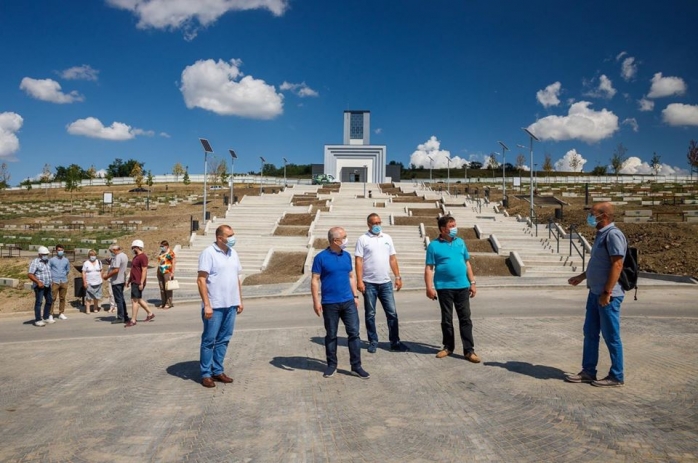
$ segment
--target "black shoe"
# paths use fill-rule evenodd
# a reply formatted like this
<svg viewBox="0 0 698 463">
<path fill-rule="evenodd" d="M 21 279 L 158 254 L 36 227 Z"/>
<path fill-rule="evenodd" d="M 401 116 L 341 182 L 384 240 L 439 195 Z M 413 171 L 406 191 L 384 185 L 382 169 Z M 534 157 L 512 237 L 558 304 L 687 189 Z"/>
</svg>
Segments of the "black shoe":
<svg viewBox="0 0 698 463">
<path fill-rule="evenodd" d="M 371 375 L 367 372 L 361 367 L 357 367 L 357 368 L 351 370 L 352 374 L 359 377 L 363 379 L 369 379 Z"/>
<path fill-rule="evenodd" d="M 400 342 L 398 342 L 398 343 L 392 346 L 391 346 L 390 350 L 394 352 L 408 352 L 411 350 L 407 346 Z"/>
<path fill-rule="evenodd" d="M 125 322 L 123 318 L 116 318 L 110 323 L 113 324 L 124 324 Z"/>
<path fill-rule="evenodd" d="M 368 353 L 376 353 L 378 345 L 378 343 L 376 342 L 371 342 L 368 347 L 367 349 Z"/>
<path fill-rule="evenodd" d="M 325 378 L 329 378 L 333 376 L 335 374 L 336 370 L 336 366 L 327 366 L 324 372 L 323 377 Z"/>
</svg>

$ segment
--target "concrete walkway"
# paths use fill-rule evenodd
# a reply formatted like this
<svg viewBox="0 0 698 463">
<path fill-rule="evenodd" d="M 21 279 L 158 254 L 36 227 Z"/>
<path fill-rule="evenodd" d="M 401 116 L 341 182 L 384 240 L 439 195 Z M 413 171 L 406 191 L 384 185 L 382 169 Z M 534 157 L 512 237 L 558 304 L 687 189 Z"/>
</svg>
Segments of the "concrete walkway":
<svg viewBox="0 0 698 463">
<path fill-rule="evenodd" d="M 309 296 L 248 299 L 227 355 L 227 372 L 236 382 L 207 390 L 198 383 L 198 344 L 201 327 L 198 303 L 178 303 L 174 309 L 156 312 L 156 321 L 131 328 L 110 324 L 110 316 L 92 316 L 69 312 L 69 319 L 40 329 L 31 325 L 29 313 L 0 317 L 0 461 L 113 462 L 232 462 L 379 462 L 697 461 L 698 455 L 698 312 L 695 285 L 644 289 L 638 302 L 629 297 L 623 304 L 623 339 L 625 347 L 626 387 L 608 390 L 562 382 L 563 374 L 580 370 L 584 292 L 582 288 L 482 288 L 472 303 L 476 348 L 484 363 L 476 365 L 464 361 L 460 351 L 444 360 L 434 358 L 441 341 L 437 303 L 426 299 L 421 291 L 401 291 L 397 296 L 402 338 L 413 351 L 403 354 L 389 352 L 384 315 L 378 315 L 380 348 L 373 356 L 362 349 L 363 365 L 372 377 L 366 381 L 350 375 L 344 337 L 340 341 L 340 370 L 334 378 L 324 379 L 323 322 L 313 314 Z M 605 375 L 609 366 L 607 351 L 602 346 L 598 373 Z"/>
</svg>

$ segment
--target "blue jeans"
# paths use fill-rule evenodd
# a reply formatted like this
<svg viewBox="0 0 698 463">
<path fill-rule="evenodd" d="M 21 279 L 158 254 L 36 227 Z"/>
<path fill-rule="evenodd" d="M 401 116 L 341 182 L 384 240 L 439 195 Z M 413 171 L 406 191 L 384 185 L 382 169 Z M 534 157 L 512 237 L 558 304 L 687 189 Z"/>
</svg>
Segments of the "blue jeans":
<svg viewBox="0 0 698 463">
<path fill-rule="evenodd" d="M 336 367 L 338 363 L 337 356 L 337 335 L 340 318 L 345 326 L 346 333 L 348 338 L 348 346 L 350 357 L 350 363 L 353 370 L 361 366 L 360 349 L 359 322 L 358 311 L 354 299 L 346 302 L 340 303 L 323 304 L 323 318 L 326 331 L 325 342 L 327 365 Z"/>
<path fill-rule="evenodd" d="M 111 285 L 113 295 L 115 303 L 117 307 L 117 318 L 121 318 L 126 322 L 130 321 L 127 311 L 127 309 L 124 297 L 124 283 L 119 284 L 115 284 Z"/>
<path fill-rule="evenodd" d="M 610 377 L 619 381 L 624 381 L 624 368 L 622 344 L 620 334 L 620 309 L 624 296 L 612 297 L 609 306 L 601 307 L 598 302 L 599 296 L 589 292 L 586 305 L 586 316 L 583 329 L 584 335 L 584 341 L 582 365 L 582 370 L 593 376 L 596 376 L 599 353 L 600 332 L 602 334 L 609 352 L 611 361 Z"/>
<path fill-rule="evenodd" d="M 201 311 L 204 329 L 201 337 L 200 356 L 200 365 L 201 377 L 204 378 L 222 374 L 224 370 L 223 364 L 230 339 L 232 338 L 237 311 L 237 306 L 233 306 L 226 308 L 217 308 L 213 309 L 213 316 L 208 320 L 204 318 L 204 311 L 202 307 Z"/>
<path fill-rule="evenodd" d="M 51 309 L 53 301 L 52 296 L 52 291 L 50 286 L 45 286 L 42 288 L 34 287 L 35 297 L 34 314 L 35 312 L 35 321 L 42 321 L 42 316 L 41 309 L 42 301 L 45 300 L 43 311 L 43 319 L 48 319 Z"/>
<path fill-rule="evenodd" d="M 392 282 L 388 282 L 380 284 L 364 282 L 365 287 L 364 298 L 365 320 L 367 335 L 369 343 L 378 343 L 378 336 L 375 323 L 376 305 L 377 298 L 380 301 L 386 316 L 390 342 L 391 346 L 396 346 L 400 343 L 398 320 L 393 292 Z"/>
</svg>

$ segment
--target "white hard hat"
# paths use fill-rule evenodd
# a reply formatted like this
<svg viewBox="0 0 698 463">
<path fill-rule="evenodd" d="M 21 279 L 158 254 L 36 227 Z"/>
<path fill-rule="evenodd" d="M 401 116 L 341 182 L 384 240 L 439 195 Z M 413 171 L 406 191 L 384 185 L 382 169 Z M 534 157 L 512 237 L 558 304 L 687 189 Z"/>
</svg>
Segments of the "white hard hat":
<svg viewBox="0 0 698 463">
<path fill-rule="evenodd" d="M 42 255 L 46 255 L 50 254 L 50 253 L 47 247 L 43 246 L 40 246 L 38 249 L 38 254 Z"/>
<path fill-rule="evenodd" d="M 142 249 L 144 248 L 144 244 L 142 240 L 134 240 L 131 245 L 131 248 L 136 247 L 138 247 Z"/>
</svg>

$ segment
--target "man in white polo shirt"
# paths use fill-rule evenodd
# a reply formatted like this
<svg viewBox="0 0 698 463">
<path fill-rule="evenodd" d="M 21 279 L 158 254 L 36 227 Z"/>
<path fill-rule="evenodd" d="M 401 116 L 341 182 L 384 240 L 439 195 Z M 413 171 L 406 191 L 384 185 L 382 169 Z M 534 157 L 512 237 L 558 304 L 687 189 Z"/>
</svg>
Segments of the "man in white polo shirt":
<svg viewBox="0 0 698 463">
<path fill-rule="evenodd" d="M 210 246 L 203 250 L 199 258 L 197 284 L 202 303 L 203 331 L 200 349 L 200 367 L 203 387 L 215 388 L 215 382 L 232 383 L 233 379 L 225 374 L 223 365 L 229 341 L 232 337 L 236 316 L 243 311 L 240 274 L 242 268 L 236 251 L 232 249 L 235 244 L 235 237 L 232 228 L 227 225 L 221 225 L 216 230 L 216 241 Z"/>
<path fill-rule="evenodd" d="M 355 249 L 355 264 L 357 279 L 357 288 L 364 296 L 365 322 L 369 344 L 368 353 L 375 353 L 378 346 L 378 336 L 375 323 L 376 303 L 379 299 L 386 314 L 391 351 L 406 352 L 410 349 L 400 342 L 399 333 L 398 319 L 390 274 L 391 269 L 395 277 L 395 290 L 400 291 L 402 284 L 395 249 L 391 237 L 387 234 L 382 232 L 382 222 L 378 214 L 372 213 L 367 217 L 368 231 L 358 239 Z"/>
</svg>

